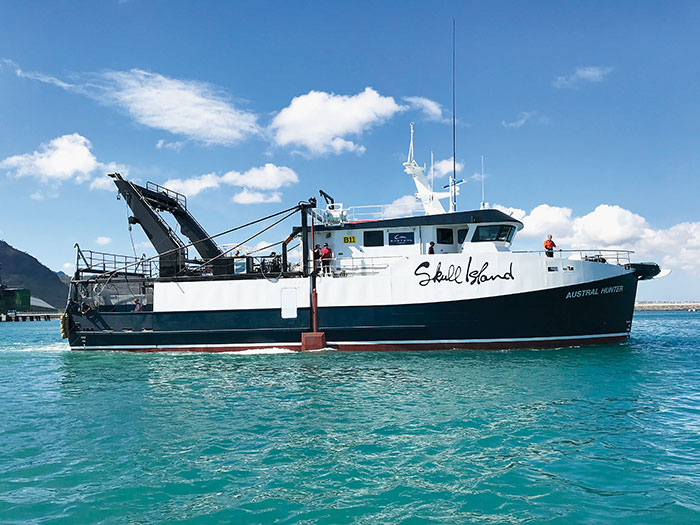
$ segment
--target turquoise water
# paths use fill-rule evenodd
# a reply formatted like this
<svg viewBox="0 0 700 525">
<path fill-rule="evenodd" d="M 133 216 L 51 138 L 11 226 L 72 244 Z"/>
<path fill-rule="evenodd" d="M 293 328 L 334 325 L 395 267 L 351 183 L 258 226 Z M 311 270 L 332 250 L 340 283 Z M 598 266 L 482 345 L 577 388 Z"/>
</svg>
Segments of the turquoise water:
<svg viewBox="0 0 700 525">
<path fill-rule="evenodd" d="M 541 523 L 667 523 L 700 521 L 700 313 L 636 313 L 631 341 L 623 345 L 541 351 L 398 353 L 135 354 L 70 352 L 59 339 L 57 322 L 0 323 L 0 523 L 148 523 L 152 522 L 337 523 Z"/>
</svg>

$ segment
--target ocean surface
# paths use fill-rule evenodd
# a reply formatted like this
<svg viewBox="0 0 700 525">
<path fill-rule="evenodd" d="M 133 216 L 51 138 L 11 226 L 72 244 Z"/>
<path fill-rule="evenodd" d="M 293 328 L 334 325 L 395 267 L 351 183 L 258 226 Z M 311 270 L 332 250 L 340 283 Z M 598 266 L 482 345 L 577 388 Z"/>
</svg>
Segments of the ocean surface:
<svg viewBox="0 0 700 525">
<path fill-rule="evenodd" d="M 0 522 L 5 523 L 374 523 L 700 523 L 700 312 L 640 312 L 635 315 L 632 339 L 621 345 L 550 350 L 371 353 L 318 352 L 303 354 L 274 351 L 237 354 L 134 354 L 119 352 L 71 352 L 60 339 L 58 322 L 0 323 Z"/>
</svg>

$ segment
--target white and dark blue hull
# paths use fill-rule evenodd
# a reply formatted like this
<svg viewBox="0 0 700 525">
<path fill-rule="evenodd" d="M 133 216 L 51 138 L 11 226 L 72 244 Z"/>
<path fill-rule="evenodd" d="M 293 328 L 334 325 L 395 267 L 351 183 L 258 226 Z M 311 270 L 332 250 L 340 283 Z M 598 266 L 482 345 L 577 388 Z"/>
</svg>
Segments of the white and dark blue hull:
<svg viewBox="0 0 700 525">
<path fill-rule="evenodd" d="M 467 348 L 557 347 L 621 341 L 628 337 L 631 327 L 638 277 L 634 270 L 614 265 L 502 253 L 477 256 L 453 255 L 407 258 L 373 275 L 342 276 L 319 278 L 319 330 L 325 332 L 328 347 L 343 350 L 409 350 Z M 273 280 L 173 280 L 156 283 L 153 303 L 145 311 L 135 312 L 113 307 L 98 308 L 85 314 L 70 312 L 70 344 L 73 349 L 153 351 L 233 351 L 268 347 L 300 349 L 302 333 L 310 332 L 309 279 L 298 278 Z"/>
</svg>

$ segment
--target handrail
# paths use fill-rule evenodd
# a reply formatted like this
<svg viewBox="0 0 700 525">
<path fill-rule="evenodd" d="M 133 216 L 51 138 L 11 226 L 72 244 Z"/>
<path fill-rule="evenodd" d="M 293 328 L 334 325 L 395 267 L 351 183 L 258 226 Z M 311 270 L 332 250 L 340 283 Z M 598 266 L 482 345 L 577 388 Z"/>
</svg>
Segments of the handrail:
<svg viewBox="0 0 700 525">
<path fill-rule="evenodd" d="M 562 250 L 556 249 L 551 257 L 558 254 L 558 258 L 565 259 L 571 259 L 571 257 L 564 257 L 564 254 L 578 254 L 581 260 L 591 260 L 597 262 L 608 262 L 608 259 L 614 259 L 617 265 L 631 262 L 630 255 L 636 252 L 629 250 L 601 249 L 568 249 Z M 539 250 L 524 250 L 512 251 L 513 254 L 531 254 L 546 255 L 547 251 L 543 249 Z"/>
<path fill-rule="evenodd" d="M 146 189 L 159 193 L 163 194 L 179 203 L 186 209 L 187 207 L 187 199 L 185 195 L 150 181 L 147 181 L 146 185 Z"/>
<path fill-rule="evenodd" d="M 381 256 L 377 257 L 348 257 L 325 259 L 321 259 L 317 260 L 316 268 L 318 276 L 329 275 L 335 277 L 343 277 L 349 274 L 358 274 L 377 273 L 389 267 L 392 260 L 405 259 L 408 257 L 402 256 Z M 323 260 L 329 261 L 329 272 L 324 272 Z"/>
<path fill-rule="evenodd" d="M 127 267 L 133 267 L 131 273 L 136 274 L 140 274 L 148 278 L 155 276 L 157 264 L 153 261 L 148 260 L 144 257 L 138 257 L 102 252 L 98 252 L 91 250 L 82 250 L 78 247 L 76 247 L 79 251 L 78 263 L 75 269 L 79 272 L 101 273 L 112 272 L 119 270 L 123 270 Z M 84 266 L 80 264 L 82 258 Z"/>
<path fill-rule="evenodd" d="M 312 215 L 325 225 L 345 224 L 351 222 L 379 220 L 412 216 L 422 216 L 426 214 L 423 210 L 411 205 L 401 204 L 388 204 L 386 205 L 377 205 L 355 206 L 344 209 L 333 210 L 333 211 L 317 208 L 312 210 Z"/>
</svg>

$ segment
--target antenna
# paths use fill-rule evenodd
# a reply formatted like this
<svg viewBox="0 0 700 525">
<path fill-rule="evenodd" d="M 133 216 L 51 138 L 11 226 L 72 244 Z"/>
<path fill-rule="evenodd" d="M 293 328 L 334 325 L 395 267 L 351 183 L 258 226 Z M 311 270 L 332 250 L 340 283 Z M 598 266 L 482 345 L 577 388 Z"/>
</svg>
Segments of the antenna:
<svg viewBox="0 0 700 525">
<path fill-rule="evenodd" d="M 408 155 L 407 163 L 414 163 L 414 151 L 413 144 L 414 128 L 414 124 L 413 120 L 410 124 L 410 134 L 411 134 L 409 150 Z"/>
<path fill-rule="evenodd" d="M 456 141 L 455 108 L 455 45 L 456 23 L 455 18 L 453 18 L 453 46 L 452 69 L 452 117 L 453 151 L 453 167 L 452 182 L 450 190 L 451 192 L 451 202 L 450 211 L 456 211 Z"/>
<path fill-rule="evenodd" d="M 481 158 L 481 176 L 482 196 L 482 208 L 485 201 L 485 194 L 484 173 L 484 157 L 482 153 Z"/>
<path fill-rule="evenodd" d="M 482 190 L 481 209 L 487 209 L 489 208 L 489 204 L 485 201 L 485 192 L 484 169 L 484 155 L 481 155 L 481 182 Z"/>
<path fill-rule="evenodd" d="M 434 190 L 434 158 L 433 151 L 431 151 L 431 192 L 435 191 Z"/>
</svg>

